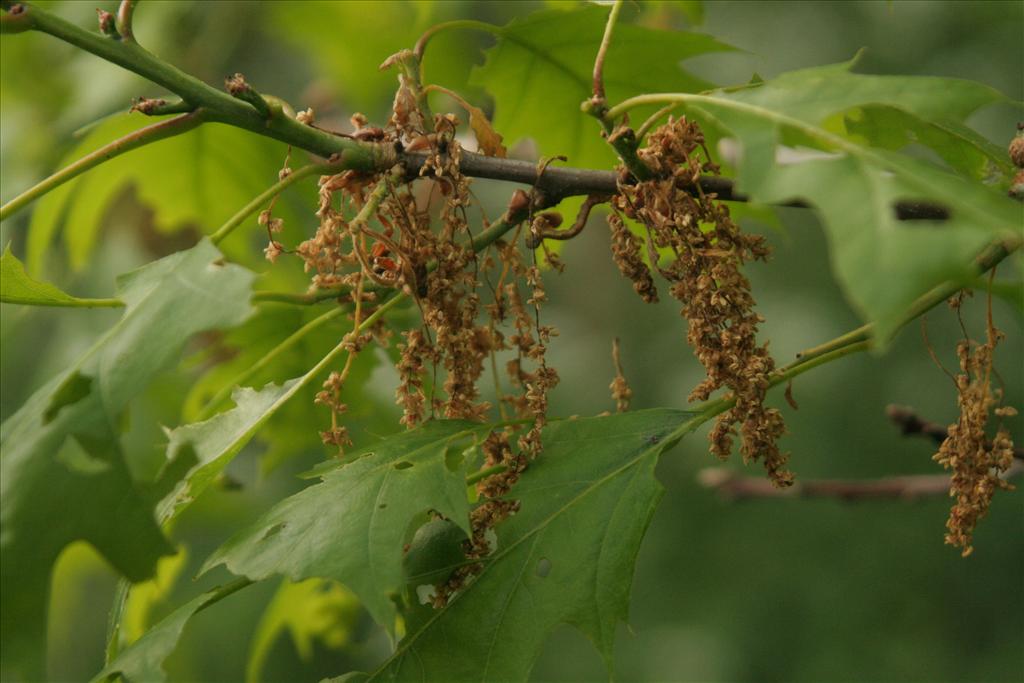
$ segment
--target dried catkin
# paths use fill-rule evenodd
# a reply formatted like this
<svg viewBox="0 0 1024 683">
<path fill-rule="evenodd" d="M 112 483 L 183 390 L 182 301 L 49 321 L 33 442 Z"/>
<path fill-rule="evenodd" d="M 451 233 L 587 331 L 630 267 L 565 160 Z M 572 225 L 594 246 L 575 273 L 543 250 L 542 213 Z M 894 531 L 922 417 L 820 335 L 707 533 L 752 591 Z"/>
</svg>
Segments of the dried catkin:
<svg viewBox="0 0 1024 683">
<path fill-rule="evenodd" d="M 990 316 L 986 342 L 981 345 L 966 339 L 957 344 L 957 353 L 961 372 L 956 377 L 960 414 L 957 422 L 949 426 L 948 435 L 933 459 L 952 472 L 950 495 L 955 498 L 947 523 L 946 543 L 961 548 L 963 557 L 973 552 L 972 538 L 976 525 L 988 512 L 993 496 L 998 489 L 1010 490 L 1014 487 L 999 476 L 1010 468 L 1014 455 L 1014 444 L 1007 430 L 1001 425 L 991 443 L 986 438 L 986 426 L 993 408 L 997 417 L 1016 415 L 1014 407 L 1000 406 L 1002 390 L 991 386 L 992 367 L 994 350 L 1004 335 L 992 324 Z"/>
<path fill-rule="evenodd" d="M 688 323 L 688 341 L 708 377 L 692 390 L 689 400 L 706 400 L 713 392 L 723 387 L 732 391 L 736 405 L 719 416 L 710 435 L 711 452 L 722 458 L 729 457 L 737 432 L 744 461 L 762 461 L 772 482 L 781 487 L 791 485 L 794 476 L 785 468 L 787 456 L 780 452 L 775 442 L 787 431 L 780 411 L 763 405 L 775 364 L 765 345 L 757 342 L 758 324 L 764 320 L 756 313 L 750 284 L 741 267 L 749 260 L 765 260 L 770 251 L 762 236 L 744 234 L 731 218 L 728 208 L 702 192 L 698 182 L 703 172 L 717 173 L 718 168 L 709 160 L 702 163 L 700 153 L 709 159 L 700 127 L 684 118 L 672 120 L 651 133 L 638 155 L 656 175 L 656 179 L 621 188 L 613 203 L 618 211 L 646 225 L 651 265 L 671 283 L 670 294 L 683 304 L 682 313 Z M 628 265 L 620 269 L 637 284 L 635 250 L 622 247 L 620 258 Z M 655 248 L 674 257 L 667 266 L 660 266 Z M 648 287 L 640 274 L 638 292 Z"/>
<path fill-rule="evenodd" d="M 632 282 L 635 291 L 646 303 L 654 303 L 658 301 L 658 294 L 650 270 L 644 262 L 641 253 L 641 240 L 627 228 L 621 216 L 614 212 L 608 214 L 607 220 L 611 233 L 611 248 L 613 260 L 623 276 Z"/>
</svg>

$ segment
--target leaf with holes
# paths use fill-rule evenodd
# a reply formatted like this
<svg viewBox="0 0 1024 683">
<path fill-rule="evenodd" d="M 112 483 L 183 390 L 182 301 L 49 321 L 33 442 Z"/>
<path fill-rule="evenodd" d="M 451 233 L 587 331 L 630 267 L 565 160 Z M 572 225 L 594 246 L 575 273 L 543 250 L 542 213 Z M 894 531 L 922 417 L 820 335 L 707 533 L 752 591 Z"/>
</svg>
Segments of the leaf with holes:
<svg viewBox="0 0 1024 683">
<path fill-rule="evenodd" d="M 451 448 L 466 448 L 486 426 L 462 421 L 430 421 L 417 429 L 382 440 L 368 452 L 345 456 L 352 461 L 320 470 L 322 481 L 281 502 L 254 524 L 234 536 L 205 563 L 204 570 L 222 563 L 233 572 L 256 580 L 280 573 L 297 582 L 312 577 L 335 579 L 352 589 L 379 623 L 391 630 L 395 626 L 396 608 L 392 598 L 403 588 L 402 547 L 410 523 L 421 514 L 433 509 L 468 531 L 468 504 L 465 481 L 467 464 L 464 459 L 447 457 Z"/>
<path fill-rule="evenodd" d="M 407 618 L 407 631 L 394 654 L 369 680 L 432 681 L 526 680 L 547 635 L 562 622 L 576 626 L 594 642 L 610 669 L 616 624 L 626 619 L 633 569 L 640 544 L 663 489 L 653 474 L 659 456 L 689 430 L 692 413 L 662 409 L 550 423 L 543 432 L 544 450 L 508 494 L 521 503 L 519 511 L 496 528 L 497 544 L 480 574 L 439 611 L 424 607 Z M 458 656 L 453 656 L 449 644 L 458 642 Z"/>
<path fill-rule="evenodd" d="M 191 451 L 168 463 L 159 482 L 133 482 L 118 440 L 121 416 L 128 403 L 159 374 L 174 363 L 184 343 L 196 332 L 237 324 L 249 314 L 252 274 L 237 266 L 223 264 L 221 253 L 206 240 L 192 249 L 161 259 L 118 279 L 118 295 L 127 305 L 122 319 L 67 371 L 37 391 L 0 429 L 0 517 L 3 521 L 0 554 L 2 648 L 33 678 L 40 678 L 51 567 L 64 547 L 77 539 L 89 541 L 118 571 L 134 582 L 152 576 L 158 556 L 175 552 L 158 527 L 153 513 L 155 502 L 168 492 L 189 462 Z"/>
</svg>

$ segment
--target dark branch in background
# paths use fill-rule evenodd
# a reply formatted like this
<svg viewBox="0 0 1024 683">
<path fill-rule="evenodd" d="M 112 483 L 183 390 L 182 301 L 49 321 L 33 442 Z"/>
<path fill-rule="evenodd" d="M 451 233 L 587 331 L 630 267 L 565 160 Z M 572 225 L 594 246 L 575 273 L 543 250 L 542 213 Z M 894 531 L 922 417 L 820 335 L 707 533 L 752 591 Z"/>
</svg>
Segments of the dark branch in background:
<svg viewBox="0 0 1024 683">
<path fill-rule="evenodd" d="M 699 472 L 697 477 L 700 484 L 718 491 L 727 499 L 733 501 L 761 498 L 796 497 L 801 498 L 836 498 L 846 500 L 889 499 L 893 498 L 911 500 L 924 497 L 946 496 L 950 493 L 951 477 L 945 474 L 890 477 L 868 480 L 804 480 L 787 489 L 776 489 L 769 481 L 759 477 L 745 477 L 725 468 L 708 468 Z M 949 434 L 945 426 L 921 418 L 909 407 L 890 405 L 885 410 L 890 420 L 900 427 L 903 435 L 925 437 L 937 445 L 943 443 Z M 1005 481 L 1024 474 L 1024 449 L 1014 448 L 1015 463 L 1001 476 Z"/>
<path fill-rule="evenodd" d="M 906 436 L 921 436 L 929 439 L 936 444 L 942 444 L 948 436 L 948 428 L 940 424 L 923 419 L 910 407 L 894 405 L 889 405 L 886 409 L 886 415 L 893 423 L 900 427 L 902 434 Z M 1014 447 L 1014 459 L 1024 460 L 1024 448 Z M 992 449 L 992 442 L 986 442 L 986 449 Z"/>
<path fill-rule="evenodd" d="M 785 489 L 773 487 L 770 481 L 759 477 L 745 477 L 725 468 L 706 468 L 697 474 L 698 482 L 705 487 L 717 490 L 726 500 L 739 501 L 762 498 L 828 498 L 852 501 L 883 499 L 917 500 L 921 498 L 949 496 L 951 478 L 946 475 L 917 475 L 890 477 L 871 480 L 802 480 Z M 1024 470 L 1024 465 L 1017 461 L 1002 477 L 1008 479 L 1019 476 Z"/>
</svg>

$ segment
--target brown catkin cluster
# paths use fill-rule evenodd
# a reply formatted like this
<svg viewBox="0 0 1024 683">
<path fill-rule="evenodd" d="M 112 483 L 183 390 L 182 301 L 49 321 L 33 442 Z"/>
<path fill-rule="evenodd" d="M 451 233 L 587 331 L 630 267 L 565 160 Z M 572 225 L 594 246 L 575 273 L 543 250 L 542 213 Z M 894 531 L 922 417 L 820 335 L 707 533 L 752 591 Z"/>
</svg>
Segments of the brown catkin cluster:
<svg viewBox="0 0 1024 683">
<path fill-rule="evenodd" d="M 948 435 L 933 458 L 946 469 L 952 471 L 950 495 L 956 498 L 947 521 L 946 543 L 962 548 L 962 555 L 967 556 L 973 551 L 972 538 L 977 522 L 987 514 L 995 491 L 1014 488 L 999 476 L 1011 467 L 1014 455 L 1014 445 L 1007 428 L 1000 426 L 994 439 L 989 443 L 985 431 L 990 412 L 994 411 L 997 417 L 1007 417 L 1017 414 L 1013 407 L 1001 406 L 1002 390 L 991 386 L 993 353 L 1003 334 L 992 325 L 990 312 L 986 342 L 981 345 L 964 338 L 956 348 L 961 372 L 956 376 L 960 414 L 958 422 L 949 426 Z"/>
<path fill-rule="evenodd" d="M 614 262 L 623 276 L 632 282 L 635 291 L 646 303 L 654 303 L 658 301 L 658 295 L 650 270 L 644 262 L 641 253 L 642 240 L 629 230 L 621 216 L 614 212 L 608 214 L 607 220 L 611 233 L 611 249 Z"/>
<path fill-rule="evenodd" d="M 1010 143 L 1008 149 L 1008 153 L 1012 162 L 1018 169 L 1014 178 L 1012 179 L 1009 191 L 1009 195 L 1017 200 L 1024 201 L 1024 122 L 1017 124 L 1017 133 Z"/>
<path fill-rule="evenodd" d="M 688 323 L 688 341 L 708 375 L 690 394 L 690 400 L 705 400 L 720 387 L 732 391 L 736 404 L 718 417 L 710 435 L 711 451 L 722 459 L 729 456 L 737 432 L 744 461 L 761 460 L 772 482 L 780 487 L 791 485 L 794 476 L 786 468 L 787 456 L 780 452 L 775 442 L 786 432 L 781 412 L 763 405 L 775 364 L 765 345 L 757 342 L 758 324 L 764 320 L 755 312 L 755 301 L 742 267 L 748 260 L 765 260 L 770 251 L 762 236 L 744 234 L 730 217 L 728 208 L 700 189 L 699 180 L 702 172 L 718 173 L 718 167 L 710 161 L 701 128 L 683 117 L 669 122 L 651 133 L 638 155 L 654 173 L 656 179 L 621 188 L 614 201 L 616 209 L 646 226 L 649 261 L 671 284 L 670 293 L 683 304 L 682 312 Z M 667 266 L 659 265 L 659 252 L 672 256 Z"/>
<path fill-rule="evenodd" d="M 506 404 L 532 424 L 520 433 L 514 449 L 510 442 L 516 431 L 510 428 L 492 433 L 482 445 L 486 467 L 501 469 L 476 484 L 481 501 L 471 514 L 472 535 L 465 547 L 469 562 L 439 587 L 435 603 L 440 606 L 480 570 L 480 560 L 492 551 L 488 539 L 494 526 L 517 510 L 518 503 L 505 497 L 531 460 L 541 452 L 541 432 L 546 423 L 549 391 L 558 383 L 558 373 L 546 363 L 546 350 L 556 330 L 540 324 L 540 307 L 546 299 L 540 268 L 526 264 L 517 245 L 523 223 L 510 242 L 499 241 L 478 257 L 466 213 L 471 203 L 470 180 L 460 171 L 462 149 L 455 136 L 460 121 L 452 114 L 425 116 L 419 84 L 403 68 L 389 123 L 383 128 L 370 127 L 362 114 L 352 116 L 353 138 L 394 144 L 398 149 L 427 152 L 418 178 L 408 179 L 397 166 L 387 173 L 368 174 L 346 171 L 320 178 L 317 233 L 290 252 L 272 240 L 282 225 L 267 211 L 260 217 L 272 238 L 266 257 L 275 261 L 283 252 L 298 255 L 311 275 L 311 291 L 347 288 L 356 324 L 365 321 L 380 292 L 399 289 L 413 299 L 421 312 L 421 326 L 403 332 L 396 369 L 400 380 L 395 400 L 403 409 L 402 423 L 411 429 L 429 416 L 485 421 L 490 408 L 477 387 L 486 366 L 491 366 L 503 419 Z M 324 442 L 342 447 L 350 442 L 347 428 L 337 420 L 347 409 L 341 395 L 354 355 L 372 339 L 388 342 L 382 320 L 362 334 L 352 333 L 341 342 L 350 352 L 343 370 L 330 373 L 315 401 L 332 409 L 331 427 L 320 434 Z M 531 218 L 531 231 L 557 227 L 561 217 L 553 213 L 533 215 L 530 207 L 541 204 L 534 195 L 516 191 L 504 220 Z M 507 394 L 501 389 L 496 354 L 503 350 L 515 354 L 506 366 L 515 391 Z M 384 66 L 405 63 L 412 55 L 406 51 L 391 57 Z M 494 297 L 490 304 L 481 301 L 484 280 Z M 312 126 L 313 112 L 303 112 L 299 122 Z M 500 272 L 496 286 L 489 279 L 492 269 Z M 506 337 L 500 328 L 509 322 L 513 328 Z"/>
<path fill-rule="evenodd" d="M 518 441 L 519 448 L 535 457 L 541 450 L 540 433 L 546 423 L 549 391 L 557 385 L 559 378 L 557 371 L 546 363 L 546 354 L 550 338 L 558 334 L 553 327 L 539 324 L 539 308 L 547 298 L 538 266 L 525 267 L 520 252 L 513 243 L 502 243 L 499 250 L 504 269 L 512 276 L 511 281 L 498 285 L 495 304 L 489 308 L 493 321 L 500 325 L 511 312 L 514 331 L 507 339 L 507 347 L 516 351 L 516 357 L 508 361 L 506 368 L 513 387 L 522 393 L 502 398 L 515 410 L 518 417 L 534 419 L 532 426 Z M 531 289 L 529 298 L 524 302 L 519 282 L 524 279 Z M 527 362 L 533 365 L 533 372 L 527 369 Z"/>
<path fill-rule="evenodd" d="M 518 501 L 503 499 L 528 465 L 528 456 L 523 452 L 515 453 L 510 444 L 509 431 L 499 430 L 490 433 L 480 447 L 485 457 L 483 468 L 489 468 L 501 465 L 507 469 L 479 481 L 476 486 L 477 494 L 483 502 L 471 512 L 472 537 L 465 543 L 466 558 L 472 560 L 479 560 L 490 554 L 493 549 L 488 541 L 488 533 L 499 523 L 518 510 Z M 442 584 L 437 587 L 433 601 L 434 607 L 443 607 L 454 593 L 459 590 L 483 568 L 479 562 L 461 566 Z"/>
</svg>

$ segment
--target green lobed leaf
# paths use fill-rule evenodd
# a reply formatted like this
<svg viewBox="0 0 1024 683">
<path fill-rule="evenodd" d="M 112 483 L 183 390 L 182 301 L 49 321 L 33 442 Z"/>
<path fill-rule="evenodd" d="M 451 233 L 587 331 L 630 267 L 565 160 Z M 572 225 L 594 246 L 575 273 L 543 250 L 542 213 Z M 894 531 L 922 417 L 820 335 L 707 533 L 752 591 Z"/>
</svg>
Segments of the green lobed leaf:
<svg viewBox="0 0 1024 683">
<path fill-rule="evenodd" d="M 992 147 L 963 132 L 962 119 L 982 106 L 1005 100 L 998 92 L 980 84 L 953 79 L 869 76 L 850 73 L 851 62 L 792 72 L 758 86 L 729 92 L 724 90 L 693 102 L 690 110 L 730 132 L 743 146 L 736 173 L 739 189 L 760 203 L 778 203 L 801 198 L 819 210 L 829 236 L 834 270 L 848 297 L 865 320 L 876 324 L 876 337 L 882 346 L 896 330 L 905 311 L 915 299 L 943 281 L 966 281 L 971 275 L 971 259 L 993 240 L 1022 236 L 1022 209 L 998 188 L 977 182 L 980 177 L 998 176 L 1005 162 L 996 159 Z M 949 208 L 950 220 L 898 221 L 894 205 L 901 201 L 932 202 Z M 953 174 L 929 162 L 891 151 L 911 139 L 930 148 L 972 179 Z M 785 144 L 815 149 L 825 153 L 805 154 L 799 163 L 777 163 L 777 151 Z M 893 129 L 879 124 L 897 118 L 907 125 Z"/>
<path fill-rule="evenodd" d="M 4 529 L 0 542 L 0 583 L 4 597 L 0 607 L 3 655 L 31 678 L 41 678 L 49 578 L 54 561 L 65 546 L 78 539 L 89 541 L 116 570 L 133 582 L 152 577 L 158 556 L 174 553 L 154 519 L 153 506 L 188 464 L 189 451 L 168 464 L 159 482 L 133 482 L 117 437 L 123 409 L 159 373 L 173 365 L 184 343 L 196 332 L 240 323 L 248 314 L 252 274 L 237 266 L 224 264 L 219 251 L 205 240 L 189 250 L 171 255 L 117 279 L 120 298 L 127 304 L 122 319 L 64 374 L 55 378 L 31 396 L 24 406 L 0 426 L 0 518 Z"/>
<path fill-rule="evenodd" d="M 246 669 L 246 683 L 258 683 L 262 678 L 263 666 L 278 637 L 285 632 L 289 633 L 301 659 L 306 662 L 313 657 L 313 641 L 318 640 L 334 650 L 344 647 L 351 639 L 359 614 L 359 601 L 351 591 L 334 581 L 315 579 L 294 583 L 285 579 L 267 607 L 257 626 L 252 641 Z"/>
<path fill-rule="evenodd" d="M 496 528 L 498 543 L 478 576 L 439 611 L 424 607 L 407 620 L 407 633 L 391 658 L 369 680 L 424 681 L 526 680 L 548 634 L 560 623 L 573 624 L 593 642 L 611 670 L 613 645 L 617 622 L 626 620 L 634 563 L 646 528 L 663 491 L 653 472 L 659 456 L 690 428 L 692 413 L 662 409 L 551 423 L 543 432 L 544 451 L 522 476 L 508 496 L 521 502 L 519 511 Z M 457 654 L 450 648 L 457 642 Z"/>
<path fill-rule="evenodd" d="M 75 307 L 109 307 L 123 305 L 117 299 L 87 299 L 71 296 L 50 283 L 36 280 L 30 277 L 26 272 L 23 265 L 11 251 L 9 244 L 0 258 L 0 301 L 7 303 L 46 306 Z"/>
<path fill-rule="evenodd" d="M 355 459 L 322 472 L 322 481 L 279 503 L 255 523 L 232 537 L 205 562 L 204 571 L 222 563 L 233 572 L 256 580 L 278 573 L 297 581 L 315 577 L 334 579 L 353 589 L 375 620 L 390 630 L 394 628 L 397 612 L 392 598 L 403 588 L 402 544 L 411 520 L 429 510 L 435 510 L 468 531 L 468 505 L 465 482 L 467 462 L 446 463 L 447 448 L 472 438 L 487 426 L 463 421 L 430 421 L 417 429 L 377 442 L 369 451 L 348 456 Z"/>
<path fill-rule="evenodd" d="M 261 191 L 276 181 L 287 151 L 283 144 L 227 125 L 205 124 L 186 134 L 159 141 L 115 158 L 61 186 L 41 199 L 35 208 L 30 224 L 26 259 L 31 272 L 41 273 L 47 251 L 62 229 L 69 263 L 77 271 L 86 265 L 99 237 L 105 215 L 120 194 L 131 187 L 142 202 L 154 210 L 154 221 L 157 231 L 170 232 L 192 224 L 205 233 L 212 232 Z M 97 126 L 61 160 L 63 166 L 108 143 L 153 122 L 154 118 L 132 113 L 109 118 Z"/>
<path fill-rule="evenodd" d="M 526 137 L 536 140 L 541 156 L 566 155 L 574 167 L 612 167 L 616 162 L 615 155 L 601 137 L 599 125 L 579 109 L 582 102 L 591 96 L 593 64 L 604 30 L 608 12 L 606 7 L 586 6 L 568 10 L 546 10 L 513 21 L 498 30 L 498 43 L 487 51 L 485 64 L 473 71 L 471 82 L 485 88 L 494 98 L 494 128 L 511 144 Z M 640 93 L 666 91 L 693 92 L 708 89 L 712 85 L 682 70 L 680 61 L 705 53 L 734 49 L 707 35 L 687 32 L 663 31 L 622 23 L 617 27 L 605 61 L 604 79 L 610 103 Z"/>
</svg>

